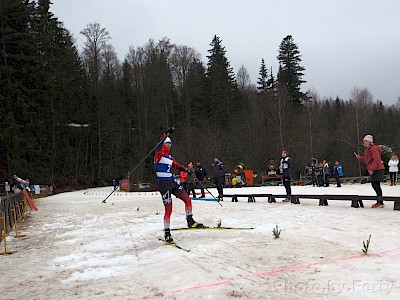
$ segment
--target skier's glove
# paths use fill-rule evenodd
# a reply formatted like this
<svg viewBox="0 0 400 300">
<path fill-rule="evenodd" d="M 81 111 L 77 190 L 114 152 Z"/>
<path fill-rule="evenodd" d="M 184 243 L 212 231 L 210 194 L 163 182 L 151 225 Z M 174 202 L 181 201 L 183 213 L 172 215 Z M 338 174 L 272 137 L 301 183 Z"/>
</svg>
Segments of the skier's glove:
<svg viewBox="0 0 400 300">
<path fill-rule="evenodd" d="M 174 127 L 171 127 L 169 128 L 165 131 L 166 136 L 167 135 L 168 135 L 172 133 L 173 133 L 174 129 Z"/>
</svg>

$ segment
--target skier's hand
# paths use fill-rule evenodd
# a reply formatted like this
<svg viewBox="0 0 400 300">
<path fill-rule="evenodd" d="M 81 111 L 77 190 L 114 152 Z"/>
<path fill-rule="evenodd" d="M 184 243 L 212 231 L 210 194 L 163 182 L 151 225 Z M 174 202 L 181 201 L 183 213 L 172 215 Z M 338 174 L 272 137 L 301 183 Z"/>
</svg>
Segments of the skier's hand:
<svg viewBox="0 0 400 300">
<path fill-rule="evenodd" d="M 195 183 L 198 183 L 199 181 L 196 177 L 194 180 Z"/>
<path fill-rule="evenodd" d="M 372 175 L 373 173 L 373 171 L 368 171 L 369 175 Z"/>
<path fill-rule="evenodd" d="M 182 171 L 187 173 L 188 171 L 188 169 L 186 167 L 182 166 L 181 168 L 181 172 Z"/>
<path fill-rule="evenodd" d="M 169 136 L 172 132 L 173 134 L 174 128 L 175 127 L 171 127 L 167 129 L 166 128 L 165 134 Z"/>
</svg>

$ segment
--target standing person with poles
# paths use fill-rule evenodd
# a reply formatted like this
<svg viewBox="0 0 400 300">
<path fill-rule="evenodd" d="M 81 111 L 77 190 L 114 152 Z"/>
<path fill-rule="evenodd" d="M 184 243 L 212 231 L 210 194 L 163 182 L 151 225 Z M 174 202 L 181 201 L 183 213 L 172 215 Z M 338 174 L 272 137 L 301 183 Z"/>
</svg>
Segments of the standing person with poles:
<svg viewBox="0 0 400 300">
<path fill-rule="evenodd" d="M 193 198 L 196 198 L 196 195 L 194 187 L 195 187 L 195 170 L 194 170 L 192 162 L 191 161 L 188 165 L 187 180 L 186 190 L 189 196 L 191 192 L 193 196 Z"/>
<path fill-rule="evenodd" d="M 206 169 L 203 167 L 200 160 L 197 160 L 197 168 L 195 171 L 196 176 L 195 181 L 195 182 L 199 183 L 201 190 L 201 196 L 198 198 L 205 198 L 204 184 L 205 184 L 207 173 Z"/>
<path fill-rule="evenodd" d="M 161 194 L 165 210 L 164 217 L 164 225 L 165 241 L 173 244 L 173 239 L 170 232 L 170 219 L 172 212 L 172 194 L 184 202 L 188 228 L 204 228 L 203 224 L 194 221 L 192 214 L 192 203 L 186 191 L 179 185 L 175 182 L 172 170 L 174 168 L 183 171 L 188 171 L 185 167 L 176 162 L 174 158 L 169 154 L 172 144 L 170 136 L 174 129 L 173 127 L 167 129 L 164 135 L 162 136 L 163 142 L 156 150 L 154 158 L 154 162 L 158 184 L 158 188 Z"/>
<path fill-rule="evenodd" d="M 223 169 L 223 165 L 221 161 L 220 161 L 218 157 L 214 157 L 214 161 L 212 165 L 212 172 L 214 184 L 216 185 L 218 192 L 218 201 L 223 201 L 223 174 L 224 176 Z"/>
<path fill-rule="evenodd" d="M 285 202 L 290 202 L 291 200 L 291 170 L 292 160 L 285 149 L 282 149 L 281 155 L 282 157 L 280 163 L 280 169 L 282 173 L 282 182 L 285 188 L 287 196 L 288 197 L 282 201 Z"/>
<path fill-rule="evenodd" d="M 370 176 L 370 180 L 371 184 L 377 195 L 377 202 L 371 208 L 383 208 L 384 206 L 382 198 L 382 190 L 380 184 L 384 178 L 384 167 L 381 156 L 382 152 L 382 148 L 374 144 L 372 135 L 366 135 L 363 139 L 363 144 L 365 148 L 363 157 L 354 152 L 356 158 L 365 164 L 367 169 Z"/>
</svg>

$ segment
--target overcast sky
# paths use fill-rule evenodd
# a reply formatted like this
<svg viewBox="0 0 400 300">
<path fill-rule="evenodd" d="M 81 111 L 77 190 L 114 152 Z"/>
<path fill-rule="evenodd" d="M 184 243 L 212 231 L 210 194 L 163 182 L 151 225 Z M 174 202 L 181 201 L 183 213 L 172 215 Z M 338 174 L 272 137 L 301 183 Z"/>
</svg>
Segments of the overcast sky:
<svg viewBox="0 0 400 300">
<path fill-rule="evenodd" d="M 284 37 L 291 35 L 299 48 L 305 73 L 303 79 L 308 82 L 302 85 L 303 92 L 309 89 L 316 90 L 320 97 L 339 97 L 346 100 L 350 98 L 353 87 L 368 88 L 375 98 L 386 104 L 395 104 L 400 95 L 400 0 L 289 0 L 284 1 L 270 0 L 139 0 L 53 0 L 52 11 L 72 34 L 76 38 L 80 51 L 83 38 L 80 32 L 87 24 L 97 22 L 109 32 L 112 38 L 111 43 L 115 48 L 121 60 L 125 58 L 130 45 L 136 47 L 145 45 L 150 38 L 157 40 L 167 36 L 174 44 L 190 46 L 198 51 L 206 63 L 210 44 L 214 35 L 220 37 L 226 50 L 226 55 L 236 73 L 241 64 L 246 67 L 254 84 L 257 80 L 262 57 L 268 67 L 272 67 L 275 76 L 278 65 L 277 57 L 279 46 Z"/>
</svg>

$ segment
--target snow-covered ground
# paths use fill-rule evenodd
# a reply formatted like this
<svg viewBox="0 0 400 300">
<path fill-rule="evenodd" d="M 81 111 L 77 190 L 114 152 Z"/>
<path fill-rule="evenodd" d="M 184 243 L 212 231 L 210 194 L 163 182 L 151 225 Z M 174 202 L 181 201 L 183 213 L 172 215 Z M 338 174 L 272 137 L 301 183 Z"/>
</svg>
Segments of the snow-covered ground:
<svg viewBox="0 0 400 300">
<path fill-rule="evenodd" d="M 351 201 L 329 201 L 329 206 L 318 206 L 318 200 L 301 200 L 300 206 L 284 202 L 268 203 L 267 199 L 257 198 L 255 203 L 248 203 L 244 197 L 235 202 L 225 199 L 221 206 L 214 202 L 193 201 L 194 219 L 214 227 L 220 219 L 223 226 L 256 227 L 252 230 L 219 230 L 173 231 L 173 237 L 178 244 L 192 251 L 186 252 L 165 244 L 158 239 L 163 237 L 163 206 L 159 193 L 114 193 L 105 204 L 101 202 L 113 189 L 108 187 L 66 193 L 35 200 L 40 211 L 31 211 L 20 230 L 26 237 L 13 239 L 13 231 L 8 238 L 8 250 L 18 250 L 15 254 L 0 257 L 0 299 L 241 299 L 400 299 L 400 211 L 393 211 L 393 202 L 387 202 L 384 209 L 371 209 L 372 201 L 364 201 L 365 208 L 350 208 Z M 292 187 L 294 194 L 351 194 L 374 195 L 370 184 L 360 185 L 346 185 L 341 188 L 300 186 Z M 185 227 L 184 207 L 180 199 L 173 199 L 172 227 Z M 226 194 L 237 193 L 284 193 L 284 187 L 225 189 Z M 400 186 L 392 187 L 384 185 L 384 195 L 400 195 Z M 370 234 L 371 240 L 368 255 L 364 255 L 362 248 Z M 281 230 L 280 238 L 275 240 L 271 230 L 277 225 Z M 215 195 L 215 189 L 209 189 Z"/>
</svg>

